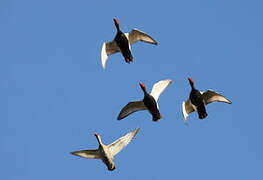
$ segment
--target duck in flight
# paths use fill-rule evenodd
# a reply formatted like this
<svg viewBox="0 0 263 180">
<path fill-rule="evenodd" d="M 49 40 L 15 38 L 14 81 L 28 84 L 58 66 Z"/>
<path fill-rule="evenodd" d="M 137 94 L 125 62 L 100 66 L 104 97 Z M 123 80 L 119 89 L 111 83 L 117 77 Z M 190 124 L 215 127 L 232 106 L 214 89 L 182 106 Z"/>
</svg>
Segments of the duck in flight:
<svg viewBox="0 0 263 180">
<path fill-rule="evenodd" d="M 168 86 L 169 85 L 171 84 L 172 80 L 168 79 L 166 80 L 162 80 L 154 84 L 151 93 L 148 93 L 146 89 L 146 86 L 142 83 L 139 84 L 144 94 L 144 97 L 142 101 L 134 101 L 130 102 L 126 105 L 123 108 L 120 112 L 117 119 L 120 120 L 137 111 L 146 110 L 148 110 L 152 116 L 152 120 L 155 121 L 159 121 L 157 120 L 161 119 L 161 115 L 159 111 L 159 106 L 157 102 L 160 95 Z"/>
<path fill-rule="evenodd" d="M 208 115 L 206 111 L 206 105 L 213 102 L 222 102 L 230 104 L 233 103 L 222 95 L 212 90 L 208 90 L 204 92 L 197 90 L 195 87 L 193 79 L 189 77 L 188 80 L 191 87 L 192 88 L 190 94 L 189 98 L 187 101 L 183 101 L 182 106 L 182 110 L 184 118 L 184 120 L 187 120 L 188 115 L 193 112 L 196 111 L 197 111 L 199 118 L 199 119 L 203 119 L 207 117 Z"/>
<path fill-rule="evenodd" d="M 102 161 L 107 167 L 109 171 L 113 171 L 115 168 L 114 158 L 116 154 L 118 154 L 123 148 L 127 146 L 138 132 L 139 131 L 139 127 L 131 132 L 128 133 L 124 136 L 118 139 L 112 143 L 108 145 L 105 145 L 102 141 L 102 139 L 100 135 L 98 134 L 94 134 L 99 144 L 99 145 L 98 149 L 90 150 L 83 150 L 72 152 L 71 153 L 71 154 L 85 158 L 96 159 L 101 159 Z"/>
<path fill-rule="evenodd" d="M 114 23 L 117 30 L 117 33 L 113 41 L 103 43 L 101 53 L 101 58 L 102 66 L 105 70 L 108 57 L 112 54 L 119 52 L 123 55 L 124 58 L 126 63 L 129 63 L 133 61 L 133 57 L 131 51 L 131 45 L 138 41 L 142 41 L 148 43 L 156 45 L 158 44 L 154 39 L 145 33 L 137 29 L 134 29 L 128 33 L 123 33 L 120 29 L 119 21 L 115 18 L 113 19 Z"/>
</svg>

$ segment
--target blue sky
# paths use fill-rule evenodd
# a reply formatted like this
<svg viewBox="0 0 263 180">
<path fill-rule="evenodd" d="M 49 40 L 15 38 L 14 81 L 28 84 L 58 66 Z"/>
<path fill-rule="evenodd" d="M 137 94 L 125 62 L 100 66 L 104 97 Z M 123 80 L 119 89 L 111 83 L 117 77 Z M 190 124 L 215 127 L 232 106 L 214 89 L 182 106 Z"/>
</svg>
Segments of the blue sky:
<svg viewBox="0 0 263 180">
<path fill-rule="evenodd" d="M 262 69 L 263 49 L 262 2 L 254 0 L 250 1 L 226 0 L 211 1 L 207 0 L 169 1 L 90 1 L 78 0 L 74 1 L 50 0 L 43 1 L 25 0 L 2 0 L 0 4 L 0 110 L 0 160 L 1 179 L 36 179 L 40 180 L 53 179 L 149 179 L 156 180 L 162 178 L 188 180 L 192 179 L 209 180 L 236 179 L 241 180 L 254 179 L 263 179 L 262 168 L 263 164 L 262 125 Z M 102 43 L 113 39 L 116 32 L 113 22 L 114 17 L 119 18 L 121 29 L 125 32 L 135 28 L 145 31 L 161 44 L 156 46 L 140 42 L 132 46 L 134 62 L 126 65 L 120 53 L 109 57 L 106 70 L 101 69 L 100 54 Z M 136 112 L 120 122 L 116 120 L 118 113 L 128 101 L 141 99 L 143 95 L 138 83 L 143 81 L 149 90 L 156 81 L 171 78 L 173 82 L 160 97 L 159 104 L 163 119 L 157 123 L 151 122 L 151 116 L 146 112 Z M 70 155 L 69 152 L 82 149 L 93 149 L 98 146 L 93 133 L 100 133 L 105 143 L 109 143 L 137 127 L 141 128 L 134 141 L 115 157 L 116 170 L 111 172 L 98 160 L 83 159 Z M 212 89 L 222 93 L 231 100 L 233 104 L 214 103 L 207 107 L 208 117 L 204 120 L 199 120 L 196 113 L 189 116 L 189 127 L 184 125 L 181 112 L 181 102 L 189 97 L 190 88 L 187 79 L 190 75 L 195 81 L 199 90 Z"/>
</svg>

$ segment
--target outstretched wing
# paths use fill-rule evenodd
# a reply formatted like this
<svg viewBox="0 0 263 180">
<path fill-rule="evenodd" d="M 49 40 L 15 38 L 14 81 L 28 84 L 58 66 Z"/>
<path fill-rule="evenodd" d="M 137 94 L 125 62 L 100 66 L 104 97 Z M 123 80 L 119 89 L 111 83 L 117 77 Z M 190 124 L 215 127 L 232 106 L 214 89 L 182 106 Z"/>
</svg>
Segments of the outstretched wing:
<svg viewBox="0 0 263 180">
<path fill-rule="evenodd" d="M 134 29 L 128 33 L 128 37 L 130 45 L 131 44 L 133 44 L 138 41 L 142 41 L 148 43 L 156 45 L 158 44 L 157 41 L 155 41 L 152 37 L 141 31 L 137 29 Z"/>
<path fill-rule="evenodd" d="M 214 102 L 222 102 L 230 104 L 233 103 L 222 95 L 212 90 L 208 90 L 203 93 L 203 97 L 206 105 L 207 104 Z"/>
<path fill-rule="evenodd" d="M 169 85 L 171 84 L 172 80 L 166 79 L 168 80 L 162 80 L 154 84 L 152 90 L 150 94 L 154 97 L 154 98 L 157 103 L 157 101 L 160 95 L 168 86 Z"/>
<path fill-rule="evenodd" d="M 134 102 L 129 102 L 121 111 L 119 114 L 117 119 L 120 120 L 137 111 L 144 110 L 146 110 L 147 109 L 143 102 L 144 101 L 132 101 Z"/>
<path fill-rule="evenodd" d="M 113 54 L 117 52 L 121 52 L 120 51 L 119 47 L 118 47 L 116 42 L 114 40 L 110 42 L 104 42 L 102 46 L 101 54 L 101 58 L 102 66 L 105 70 L 106 67 L 106 63 L 109 55 Z"/>
<path fill-rule="evenodd" d="M 187 118 L 190 113 L 195 111 L 195 109 L 194 109 L 192 104 L 190 100 L 188 99 L 187 101 L 183 101 L 182 106 L 182 111 L 184 118 L 184 120 L 187 120 Z"/>
<path fill-rule="evenodd" d="M 100 159 L 100 156 L 98 150 L 81 150 L 79 151 L 71 152 L 71 154 L 81 157 L 86 158 L 96 159 Z"/>
<path fill-rule="evenodd" d="M 118 153 L 125 147 L 130 143 L 134 136 L 138 133 L 139 129 L 138 127 L 137 129 L 136 129 L 122 137 L 112 143 L 108 146 L 110 151 L 111 151 L 112 155 L 114 156 Z"/>
</svg>

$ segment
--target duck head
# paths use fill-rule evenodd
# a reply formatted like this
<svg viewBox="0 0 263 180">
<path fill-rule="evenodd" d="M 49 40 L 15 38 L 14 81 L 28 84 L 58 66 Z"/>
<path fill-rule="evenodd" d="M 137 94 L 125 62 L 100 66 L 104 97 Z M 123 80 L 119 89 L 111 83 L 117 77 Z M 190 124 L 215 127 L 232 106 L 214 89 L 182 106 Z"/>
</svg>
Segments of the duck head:
<svg viewBox="0 0 263 180">
<path fill-rule="evenodd" d="M 190 77 L 188 78 L 189 84 L 190 84 L 193 89 L 194 87 L 194 82 L 192 78 Z"/>
<path fill-rule="evenodd" d="M 119 22 L 117 18 L 113 18 L 114 22 L 115 25 L 118 31 L 120 30 L 119 26 Z"/>
<path fill-rule="evenodd" d="M 146 91 L 146 87 L 143 83 L 139 83 L 140 86 L 144 93 L 148 93 Z"/>
</svg>

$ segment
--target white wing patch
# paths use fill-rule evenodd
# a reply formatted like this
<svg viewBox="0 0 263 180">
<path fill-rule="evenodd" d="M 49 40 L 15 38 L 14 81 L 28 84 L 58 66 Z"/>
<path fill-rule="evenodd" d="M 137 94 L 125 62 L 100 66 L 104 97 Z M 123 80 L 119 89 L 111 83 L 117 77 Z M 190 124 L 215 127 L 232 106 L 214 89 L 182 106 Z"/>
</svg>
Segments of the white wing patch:
<svg viewBox="0 0 263 180">
<path fill-rule="evenodd" d="M 185 101 L 183 101 L 182 106 L 182 111 L 185 122 L 187 120 L 188 114 L 186 111 L 185 105 Z"/>
<path fill-rule="evenodd" d="M 106 43 L 103 43 L 101 53 L 101 60 L 102 66 L 105 70 L 106 66 L 106 62 L 108 58 L 108 56 L 106 52 Z"/>
<path fill-rule="evenodd" d="M 124 33 L 124 34 L 128 40 L 129 44 L 128 42 L 130 52 L 131 50 L 131 44 L 129 38 L 129 33 Z"/>
<path fill-rule="evenodd" d="M 188 99 L 187 101 L 183 101 L 182 106 L 182 111 L 185 122 L 187 120 L 188 116 L 190 113 L 195 111 L 195 110 L 190 100 Z"/>
<path fill-rule="evenodd" d="M 114 40 L 110 42 L 103 43 L 101 53 L 101 60 L 102 66 L 105 70 L 106 66 L 106 63 L 109 55 L 119 52 L 120 52 L 120 50 L 115 41 Z"/>
<path fill-rule="evenodd" d="M 108 146 L 110 151 L 111 151 L 112 155 L 114 156 L 118 153 L 131 142 L 131 141 L 138 132 L 140 129 L 138 128 L 136 129 L 122 137 L 112 143 Z"/>
<path fill-rule="evenodd" d="M 160 95 L 168 86 L 169 85 L 171 84 L 172 80 L 168 79 L 166 80 L 162 80 L 154 84 L 152 90 L 150 94 L 154 97 L 155 101 L 157 102 L 158 99 Z"/>
</svg>

